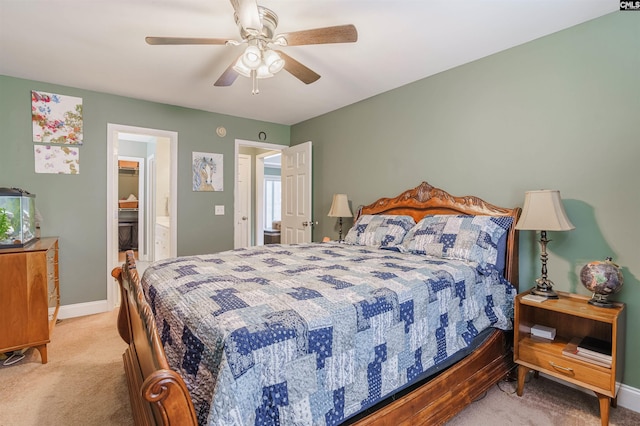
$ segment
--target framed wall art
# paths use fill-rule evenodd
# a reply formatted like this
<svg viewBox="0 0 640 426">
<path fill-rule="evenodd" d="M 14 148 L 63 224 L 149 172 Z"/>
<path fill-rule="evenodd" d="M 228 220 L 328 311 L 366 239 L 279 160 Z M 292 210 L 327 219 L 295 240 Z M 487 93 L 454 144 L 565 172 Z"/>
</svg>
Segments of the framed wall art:
<svg viewBox="0 0 640 426">
<path fill-rule="evenodd" d="M 223 191 L 223 154 L 196 152 L 192 152 L 193 187 L 193 191 Z"/>
<path fill-rule="evenodd" d="M 79 174 L 79 147 L 44 145 L 34 144 L 35 173 L 61 174 Z"/>
<path fill-rule="evenodd" d="M 55 94 L 32 90 L 31 95 L 33 138 L 33 142 L 40 143 L 67 144 L 72 144 L 81 145 L 83 142 L 83 111 L 82 98 Z"/>
</svg>

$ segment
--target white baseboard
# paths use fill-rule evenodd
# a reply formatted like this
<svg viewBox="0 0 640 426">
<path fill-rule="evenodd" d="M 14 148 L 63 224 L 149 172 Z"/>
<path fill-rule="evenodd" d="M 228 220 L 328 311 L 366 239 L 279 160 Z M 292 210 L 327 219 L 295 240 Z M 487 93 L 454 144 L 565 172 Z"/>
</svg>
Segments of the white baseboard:
<svg viewBox="0 0 640 426">
<path fill-rule="evenodd" d="M 60 306 L 58 314 L 58 319 L 65 319 L 101 313 L 109 311 L 107 301 L 102 299 L 101 301 L 97 301 L 74 304 L 70 305 L 66 305 Z"/>
<path fill-rule="evenodd" d="M 640 413 L 640 389 L 635 388 L 621 383 L 617 397 L 617 405 L 636 412 Z M 591 395 L 595 394 L 590 390 L 561 380 L 540 372 L 541 376 L 572 388 L 580 390 Z"/>
<path fill-rule="evenodd" d="M 621 384 L 617 400 L 618 405 L 639 413 L 640 413 L 640 389 L 634 388 L 625 384 Z"/>
</svg>

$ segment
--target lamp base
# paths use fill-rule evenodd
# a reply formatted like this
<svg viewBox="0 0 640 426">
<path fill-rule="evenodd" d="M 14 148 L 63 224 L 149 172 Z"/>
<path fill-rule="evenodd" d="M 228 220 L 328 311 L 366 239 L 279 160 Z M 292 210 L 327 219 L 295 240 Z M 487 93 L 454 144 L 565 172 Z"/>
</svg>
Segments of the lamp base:
<svg viewBox="0 0 640 426">
<path fill-rule="evenodd" d="M 545 288 L 537 286 L 531 290 L 531 294 L 533 294 L 545 297 L 549 299 L 558 299 L 559 297 L 555 291 L 554 292 L 552 288 Z"/>
</svg>

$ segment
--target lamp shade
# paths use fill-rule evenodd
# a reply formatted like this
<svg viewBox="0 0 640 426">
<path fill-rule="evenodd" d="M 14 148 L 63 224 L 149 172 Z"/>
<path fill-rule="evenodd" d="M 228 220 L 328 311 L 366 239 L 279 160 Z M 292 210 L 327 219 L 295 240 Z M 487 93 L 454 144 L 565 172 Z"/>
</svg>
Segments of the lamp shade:
<svg viewBox="0 0 640 426">
<path fill-rule="evenodd" d="M 245 77 L 250 78 L 251 76 L 251 69 L 245 66 L 243 62 L 242 57 L 240 57 L 237 61 L 233 68 L 237 73 Z"/>
<path fill-rule="evenodd" d="M 252 69 L 256 69 L 260 66 L 262 57 L 261 56 L 261 52 L 259 48 L 255 46 L 251 45 L 246 48 L 244 53 L 241 58 L 242 58 L 242 63 L 248 68 Z"/>
<path fill-rule="evenodd" d="M 268 69 L 269 73 L 275 74 L 283 69 L 285 62 L 278 53 L 272 50 L 266 50 L 264 53 L 264 63 Z"/>
<path fill-rule="evenodd" d="M 348 199 L 346 194 L 334 194 L 332 204 L 330 210 L 328 214 L 329 217 L 352 217 L 353 215 L 351 211 L 348 203 Z"/>
<path fill-rule="evenodd" d="M 520 219 L 516 225 L 516 229 L 523 230 L 558 231 L 565 231 L 574 229 L 575 227 L 570 221 L 567 216 L 558 190 L 534 190 L 536 191 L 526 191 L 523 209 Z"/>
</svg>

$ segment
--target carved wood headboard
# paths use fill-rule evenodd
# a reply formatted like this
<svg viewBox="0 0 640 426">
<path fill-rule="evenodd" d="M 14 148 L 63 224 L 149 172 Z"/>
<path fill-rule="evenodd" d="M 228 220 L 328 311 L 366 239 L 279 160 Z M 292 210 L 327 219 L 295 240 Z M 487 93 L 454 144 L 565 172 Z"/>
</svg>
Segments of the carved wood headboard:
<svg viewBox="0 0 640 426">
<path fill-rule="evenodd" d="M 361 206 L 357 211 L 355 219 L 364 214 L 408 215 L 413 217 L 416 223 L 425 216 L 434 214 L 508 216 L 513 217 L 513 223 L 508 233 L 505 263 L 505 278 L 518 288 L 518 231 L 514 228 L 521 213 L 521 207 L 505 208 L 496 206 L 475 196 L 454 196 L 441 189 L 432 186 L 426 182 L 422 182 L 418 187 L 408 190 L 393 198 L 382 198 L 369 205 Z"/>
</svg>

